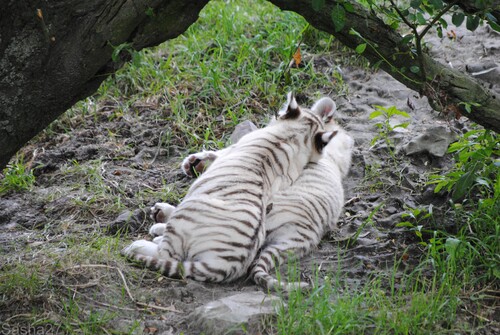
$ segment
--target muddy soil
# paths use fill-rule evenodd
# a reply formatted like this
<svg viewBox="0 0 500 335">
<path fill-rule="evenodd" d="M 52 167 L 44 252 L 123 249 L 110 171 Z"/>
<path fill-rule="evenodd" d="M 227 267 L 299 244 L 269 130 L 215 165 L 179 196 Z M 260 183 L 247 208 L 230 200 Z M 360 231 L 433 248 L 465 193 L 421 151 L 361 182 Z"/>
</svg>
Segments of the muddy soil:
<svg viewBox="0 0 500 335">
<path fill-rule="evenodd" d="M 36 268 L 45 274 L 31 283 L 24 278 L 8 279 L 19 281 L 21 290 L 13 289 L 10 296 L 1 298 L 0 318 L 4 325 L 32 325 L 35 320 L 61 334 L 75 326 L 75 320 L 100 320 L 95 334 L 104 329 L 122 332 L 169 334 L 197 334 L 186 321 L 189 312 L 196 307 L 218 298 L 241 292 L 259 290 L 253 283 L 244 280 L 228 285 L 205 284 L 172 280 L 133 266 L 119 255 L 119 250 L 131 241 L 145 236 L 151 221 L 148 217 L 148 208 L 157 201 L 169 201 L 168 193 L 182 194 L 191 181 L 177 169 L 185 151 L 182 140 L 174 136 L 168 141 L 164 141 L 164 130 L 169 129 L 175 134 L 175 126 L 166 122 L 156 103 L 136 103 L 117 118 L 115 101 L 96 106 L 97 113 L 77 116 L 67 120 L 74 131 L 66 132 L 63 121 L 27 145 L 23 151 L 36 176 L 36 184 L 30 192 L 12 193 L 2 196 L 0 204 L 0 273 L 27 264 L 20 273 L 30 274 L 29 268 Z M 459 134 L 471 126 L 464 118 L 457 120 L 434 112 L 424 98 L 400 84 L 384 73 L 341 67 L 347 90 L 340 96 L 325 89 L 338 103 L 338 121 L 355 137 L 356 147 L 351 171 L 345 183 L 346 195 L 345 214 L 339 224 L 340 229 L 327 235 L 317 249 L 301 261 L 302 276 L 312 278 L 313 269 L 320 269 L 320 277 L 339 271 L 351 287 L 361 286 L 375 272 L 391 272 L 396 261 L 400 273 L 417 265 L 423 251 L 414 232 L 396 226 L 406 208 L 433 205 L 437 217 L 434 228 L 454 230 L 454 222 L 442 218 L 447 198 L 434 194 L 432 187 L 426 186 L 426 175 L 435 170 L 448 168 L 452 160 L 450 156 L 437 157 L 428 153 L 406 156 L 404 147 L 411 139 L 437 128 Z M 449 65 L 466 70 L 465 65 L 498 61 L 500 57 L 500 38 L 483 26 L 475 34 L 456 28 L 457 39 L 431 37 L 429 44 L 435 48 L 431 51 Z M 394 106 L 411 114 L 410 126 L 391 134 L 397 159 L 393 160 L 384 141 L 370 143 L 378 133 L 375 120 L 368 119 L 374 105 Z M 318 71 L 325 71 L 336 60 L 312 55 Z M 65 254 L 76 245 L 82 248 L 77 256 Z M 482 333 L 494 333 L 498 330 L 493 324 L 482 329 Z M 464 313 L 462 317 L 473 324 L 472 315 Z M 493 310 L 482 316 L 494 321 Z M 498 90 L 495 79 L 487 84 Z M 394 118 L 393 122 L 406 122 L 405 118 Z"/>
</svg>

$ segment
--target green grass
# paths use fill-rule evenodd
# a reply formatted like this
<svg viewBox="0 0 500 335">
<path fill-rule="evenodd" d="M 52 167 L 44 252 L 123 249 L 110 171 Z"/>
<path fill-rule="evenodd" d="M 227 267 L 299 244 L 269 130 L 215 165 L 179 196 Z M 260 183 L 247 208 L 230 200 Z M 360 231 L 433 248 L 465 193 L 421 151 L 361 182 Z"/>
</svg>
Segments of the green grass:
<svg viewBox="0 0 500 335">
<path fill-rule="evenodd" d="M 132 52 L 132 61 L 104 83 L 99 90 L 100 99 L 128 100 L 129 104 L 141 100 L 150 100 L 158 112 L 158 117 L 168 120 L 172 126 L 169 131 L 178 138 L 172 138 L 163 145 L 175 144 L 196 151 L 204 147 L 217 149 L 226 145 L 225 139 L 241 120 L 250 119 L 259 124 L 268 117 L 272 116 L 282 103 L 285 95 L 289 90 L 315 92 L 319 95 L 327 87 L 332 87 L 334 77 L 315 71 L 312 60 L 304 58 L 304 68 L 291 70 L 288 81 L 284 75 L 300 40 L 303 54 L 331 51 L 333 38 L 310 28 L 304 19 L 292 12 L 283 12 L 263 1 L 244 2 L 230 1 L 213 1 L 201 12 L 199 20 L 181 36 L 156 48 L 139 52 Z M 257 28 L 249 31 L 249 25 Z"/>
<path fill-rule="evenodd" d="M 85 210 L 91 213 L 91 215 L 96 215 L 104 210 L 108 213 L 116 214 L 125 208 L 121 200 L 122 197 L 126 198 L 125 191 L 118 186 L 109 182 L 104 176 L 104 166 L 100 160 L 96 160 L 81 164 L 76 161 L 74 161 L 63 169 L 62 174 L 63 179 L 67 178 L 79 182 L 74 184 L 74 189 L 82 191 L 79 196 L 74 197 L 72 200 L 75 206 L 81 211 Z"/>
<path fill-rule="evenodd" d="M 35 183 L 35 178 L 32 171 L 24 162 L 23 157 L 16 157 L 3 171 L 4 176 L 0 181 L 0 195 L 5 194 L 9 192 L 16 192 L 29 190 Z"/>
<path fill-rule="evenodd" d="M 278 306 L 278 317 L 273 331 L 278 334 L 419 334 L 453 333 L 466 330 L 471 325 L 457 324 L 456 315 L 461 302 L 461 279 L 456 277 L 457 259 L 450 258 L 450 253 L 440 251 L 436 246 L 431 246 L 418 267 L 403 274 L 397 270 L 400 261 L 395 263 L 392 271 L 376 273 L 372 273 L 371 278 L 361 285 L 353 285 L 341 270 L 341 257 L 336 271 L 323 273 L 324 277 L 317 273 L 314 280 L 314 288 L 306 293 L 299 290 L 290 292 L 285 304 Z M 293 272 L 289 276 L 293 281 L 297 274 Z"/>
<path fill-rule="evenodd" d="M 3 269 L 3 273 L 0 273 L 0 294 L 5 297 L 10 296 L 16 296 L 31 297 L 40 294 L 45 284 L 45 280 L 39 275 L 40 270 L 39 267 L 29 267 L 24 264 L 16 264 L 12 266 L 7 266 Z"/>
<path fill-rule="evenodd" d="M 434 176 L 437 193 L 446 188 L 450 198 L 450 205 L 445 207 L 445 214 L 435 218 L 431 205 L 427 208 L 409 208 L 401 217 L 406 220 L 395 226 L 409 228 L 420 240 L 419 244 L 424 252 L 417 267 L 402 273 L 398 270 L 398 261 L 391 272 L 372 273 L 370 280 L 358 287 L 352 287 L 341 271 L 341 256 L 337 271 L 322 278 L 316 273 L 314 289 L 308 293 L 297 291 L 291 292 L 286 303 L 280 306 L 277 322 L 273 330 L 279 334 L 438 334 L 475 333 L 494 318 L 491 307 L 487 307 L 487 301 L 495 298 L 499 288 L 500 275 L 500 176 L 498 168 L 499 142 L 496 135 L 484 130 L 474 130 L 450 147 L 449 151 L 456 154 L 456 164 L 449 172 Z M 465 311 L 476 318 L 472 323 L 459 315 Z M 439 226 L 452 221 L 454 229 L 450 232 Z M 293 270 L 289 275 L 289 280 L 294 281 L 297 277 Z M 482 318 L 482 313 L 490 314 Z"/>
<path fill-rule="evenodd" d="M 104 333 L 131 334 L 141 326 L 139 322 L 122 323 L 121 318 L 135 310 L 129 306 L 134 306 L 129 297 L 124 293 L 123 282 L 118 271 L 123 274 L 123 278 L 136 280 L 147 275 L 141 269 L 124 266 L 125 260 L 117 257 L 124 244 L 124 239 L 103 235 L 100 231 L 83 235 L 68 234 L 57 241 L 43 244 L 33 247 L 34 254 L 43 259 L 27 259 L 22 263 L 15 262 L 16 256 L 6 255 L 5 262 L 0 269 L 0 308 L 3 317 L 9 317 L 3 327 L 33 327 L 37 329 L 51 330 L 55 333 L 74 334 L 99 334 Z M 110 327 L 110 323 L 119 324 L 119 331 Z"/>
</svg>

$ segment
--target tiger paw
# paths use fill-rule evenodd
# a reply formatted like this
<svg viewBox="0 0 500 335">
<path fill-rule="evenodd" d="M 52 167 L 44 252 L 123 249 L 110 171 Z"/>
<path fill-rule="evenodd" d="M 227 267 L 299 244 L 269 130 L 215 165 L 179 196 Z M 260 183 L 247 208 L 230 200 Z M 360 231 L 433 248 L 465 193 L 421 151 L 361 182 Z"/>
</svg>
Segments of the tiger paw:
<svg viewBox="0 0 500 335">
<path fill-rule="evenodd" d="M 172 213 L 174 211 L 175 207 L 167 203 L 157 203 L 152 207 L 151 208 L 151 212 L 150 217 L 157 223 L 165 223 L 169 220 L 168 219 Z"/>
<path fill-rule="evenodd" d="M 204 151 L 198 153 L 192 154 L 185 158 L 181 164 L 181 168 L 185 175 L 192 177 L 196 177 L 204 171 L 213 160 L 217 157 L 215 153 L 211 151 Z"/>
<path fill-rule="evenodd" d="M 121 254 L 129 258 L 135 258 L 139 255 L 143 256 L 158 257 L 158 244 L 154 243 L 150 241 L 142 240 L 137 240 L 122 250 Z"/>
<path fill-rule="evenodd" d="M 149 230 L 149 234 L 154 237 L 161 236 L 163 236 L 164 232 L 166 228 L 166 224 L 164 223 L 155 223 Z"/>
</svg>

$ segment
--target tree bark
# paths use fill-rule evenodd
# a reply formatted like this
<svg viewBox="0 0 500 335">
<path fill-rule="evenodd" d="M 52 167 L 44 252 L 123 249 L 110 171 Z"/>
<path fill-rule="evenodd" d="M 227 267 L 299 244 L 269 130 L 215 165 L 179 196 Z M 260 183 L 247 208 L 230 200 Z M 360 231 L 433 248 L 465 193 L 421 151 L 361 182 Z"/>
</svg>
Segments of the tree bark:
<svg viewBox="0 0 500 335">
<path fill-rule="evenodd" d="M 110 61 L 115 46 L 130 42 L 130 47 L 137 50 L 156 45 L 168 39 L 174 38 L 186 30 L 198 17 L 200 11 L 209 0 L 182 1 L 168 0 L 91 0 L 27 1 L 8 0 L 2 2 L 0 14 L 0 169 L 5 167 L 11 157 L 27 142 L 77 101 L 92 94 L 104 79 L 123 64 Z"/>
<path fill-rule="evenodd" d="M 419 74 L 408 71 L 412 66 L 421 66 L 416 56 L 403 41 L 402 37 L 373 13 L 355 2 L 349 1 L 354 9 L 353 11 L 344 10 L 346 18 L 344 27 L 337 32 L 331 14 L 335 7 L 340 6 L 346 1 L 325 0 L 322 9 L 318 11 L 313 9 L 311 0 L 297 0 L 293 1 L 281 0 L 268 0 L 282 9 L 293 11 L 303 16 L 310 24 L 318 29 L 334 35 L 340 42 L 352 49 L 363 43 L 368 43 L 362 55 L 374 64 L 379 63 L 381 68 L 406 86 L 427 96 L 434 105 L 448 111 L 459 112 L 475 122 L 498 133 L 500 132 L 500 97 L 490 90 L 482 86 L 476 79 L 440 63 L 425 54 L 423 60 L 426 76 L 430 78 L 424 86 Z M 472 112 L 467 114 L 464 107 L 464 103 L 476 103 L 471 106 Z M 358 33 L 353 35 L 352 30 Z"/>
</svg>

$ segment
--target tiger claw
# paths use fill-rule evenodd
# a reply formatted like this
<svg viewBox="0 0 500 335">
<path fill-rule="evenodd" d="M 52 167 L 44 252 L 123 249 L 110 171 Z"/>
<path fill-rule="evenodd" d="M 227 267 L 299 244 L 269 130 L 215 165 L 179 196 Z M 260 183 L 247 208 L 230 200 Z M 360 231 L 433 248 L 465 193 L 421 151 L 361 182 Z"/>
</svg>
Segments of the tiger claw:
<svg viewBox="0 0 500 335">
<path fill-rule="evenodd" d="M 185 175 L 189 177 L 196 177 L 202 173 L 207 167 L 216 157 L 216 156 L 213 152 L 205 151 L 198 153 L 192 154 L 185 158 L 181 164 L 181 168 Z"/>
</svg>

